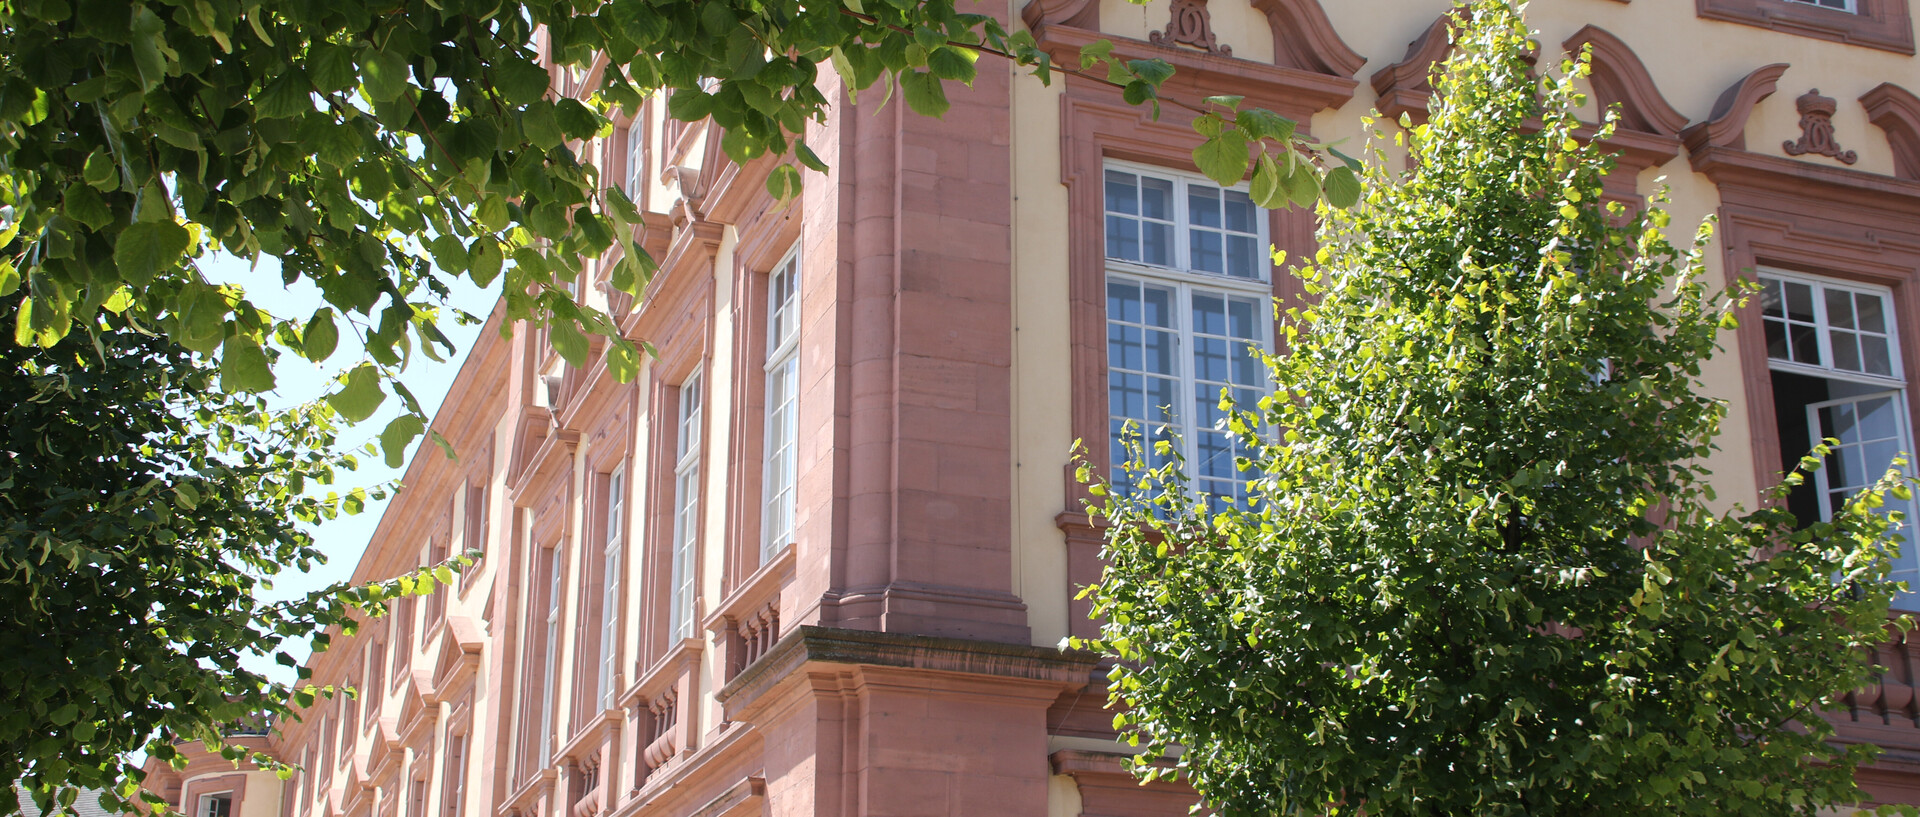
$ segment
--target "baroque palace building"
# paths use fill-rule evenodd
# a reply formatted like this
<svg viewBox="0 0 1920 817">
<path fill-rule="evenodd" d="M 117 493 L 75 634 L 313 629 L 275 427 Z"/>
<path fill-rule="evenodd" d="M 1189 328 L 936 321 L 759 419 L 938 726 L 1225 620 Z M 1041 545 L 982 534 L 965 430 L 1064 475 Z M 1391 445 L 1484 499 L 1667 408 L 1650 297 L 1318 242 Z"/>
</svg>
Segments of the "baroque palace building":
<svg viewBox="0 0 1920 817">
<path fill-rule="evenodd" d="M 777 159 L 729 163 L 713 126 L 667 121 L 655 104 L 584 149 L 648 211 L 644 242 L 661 267 L 639 305 L 592 278 L 579 295 L 661 350 L 633 384 L 562 364 L 539 333 L 482 331 L 434 422 L 461 456 L 417 455 L 353 577 L 374 581 L 470 548 L 486 555 L 455 587 L 411 600 L 311 660 L 314 682 L 358 687 L 249 742 L 305 767 L 288 781 L 205 757 L 148 781 L 196 817 L 588 817 L 792 815 L 1182 815 L 1193 794 L 1169 783 L 1138 787 L 1123 769 L 1096 659 L 1057 646 L 1094 630 L 1074 589 L 1098 575 L 1098 534 L 1082 511 L 1069 451 L 1077 438 L 1103 466 L 1114 428 L 1169 404 L 1202 487 L 1235 491 L 1230 452 L 1208 416 L 1222 386 L 1250 393 L 1265 381 L 1245 350 L 1272 343 L 1267 298 L 1300 295 L 1264 249 L 1311 250 L 1312 213 L 1264 211 L 1194 172 L 1195 135 L 1174 107 L 1158 122 L 1105 86 L 1059 77 L 1050 87 L 986 60 L 973 89 L 951 88 L 952 111 L 934 121 L 871 93 L 854 102 L 826 75 L 835 113 L 806 136 L 833 172 L 808 175 L 800 201 L 778 208 L 762 182 Z M 1713 465 L 1723 501 L 1748 505 L 1819 435 L 1842 439 L 1844 460 L 1793 500 L 1811 518 L 1913 444 L 1920 345 L 1920 72 L 1909 0 L 1540 0 L 1530 11 L 1546 55 L 1592 46 L 1591 113 L 1621 107 L 1610 196 L 1635 204 L 1665 176 L 1678 229 L 1717 214 L 1712 275 L 1758 278 L 1766 287 L 1705 378 L 1731 408 Z M 991 8 L 1064 60 L 1095 38 L 1178 67 L 1166 92 L 1194 99 L 1227 92 L 1296 119 L 1318 139 L 1363 139 L 1368 111 L 1423 116 L 1429 67 L 1447 52 L 1442 0 L 1031 0 Z M 1920 650 L 1894 640 L 1878 656 L 1891 672 L 1829 710 L 1843 738 L 1886 748 L 1863 782 L 1878 801 L 1920 803 Z M 586 94 L 598 77 L 556 69 L 555 93 Z"/>
</svg>

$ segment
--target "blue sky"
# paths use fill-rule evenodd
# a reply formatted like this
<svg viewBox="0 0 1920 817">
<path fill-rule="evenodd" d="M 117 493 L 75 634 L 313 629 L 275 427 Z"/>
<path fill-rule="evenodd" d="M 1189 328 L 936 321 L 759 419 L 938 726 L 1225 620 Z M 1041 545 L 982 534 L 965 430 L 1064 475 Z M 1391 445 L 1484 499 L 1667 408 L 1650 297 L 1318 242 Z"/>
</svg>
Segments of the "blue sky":
<svg viewBox="0 0 1920 817">
<path fill-rule="evenodd" d="M 329 561 L 309 573 L 286 572 L 276 577 L 273 590 L 260 593 L 261 598 L 276 599 L 301 595 L 349 578 L 387 505 L 387 500 L 369 501 L 363 514 L 341 517 L 312 527 L 316 542 Z M 202 268 L 210 282 L 235 284 L 245 289 L 250 301 L 277 316 L 305 318 L 324 303 L 316 287 L 304 279 L 289 287 L 282 284 L 278 262 L 267 258 L 251 270 L 243 259 L 221 255 L 203 261 Z M 336 376 L 364 360 L 364 352 L 355 334 L 343 328 L 338 348 L 330 359 L 318 364 L 284 354 L 275 368 L 278 383 L 272 397 L 281 405 L 320 398 L 331 390 Z M 482 325 L 461 326 L 449 318 L 440 327 L 458 349 L 442 363 L 415 352 L 401 377 L 430 418 L 437 411 Z M 398 479 L 404 470 L 387 467 L 383 457 L 359 452 L 359 470 L 344 475 L 334 486 L 319 486 L 321 493 L 333 489 L 343 493 L 355 487 L 369 488 Z M 499 296 L 497 287 L 482 290 L 462 277 L 453 283 L 450 304 L 484 319 Z M 390 396 L 370 419 L 344 430 L 342 444 L 354 448 L 374 439 L 391 419 L 400 413 L 400 401 Z M 249 662 L 254 669 L 268 671 L 273 677 L 291 681 L 293 673 L 268 662 Z M 410 458 L 427 438 L 422 436 L 409 449 Z M 428 454 L 440 456 L 436 447 Z"/>
</svg>

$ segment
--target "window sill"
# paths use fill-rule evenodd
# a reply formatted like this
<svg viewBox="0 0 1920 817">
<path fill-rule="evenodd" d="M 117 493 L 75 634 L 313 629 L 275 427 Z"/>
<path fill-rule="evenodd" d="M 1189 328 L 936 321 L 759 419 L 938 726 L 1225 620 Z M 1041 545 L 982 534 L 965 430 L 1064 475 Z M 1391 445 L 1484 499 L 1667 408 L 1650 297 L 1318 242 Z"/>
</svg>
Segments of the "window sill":
<svg viewBox="0 0 1920 817">
<path fill-rule="evenodd" d="M 1916 54 L 1913 24 L 1907 0 L 1859 0 L 1859 12 L 1853 13 L 1783 0 L 1696 0 L 1697 14 L 1703 18 L 1749 25 L 1781 32 L 1910 55 Z"/>
</svg>

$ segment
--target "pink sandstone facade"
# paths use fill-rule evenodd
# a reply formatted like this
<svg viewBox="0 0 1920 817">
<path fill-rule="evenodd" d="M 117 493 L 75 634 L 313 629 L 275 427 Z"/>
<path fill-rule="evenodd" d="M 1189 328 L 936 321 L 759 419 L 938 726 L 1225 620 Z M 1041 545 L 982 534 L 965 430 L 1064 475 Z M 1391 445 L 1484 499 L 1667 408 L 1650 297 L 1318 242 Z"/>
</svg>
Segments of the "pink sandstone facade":
<svg viewBox="0 0 1920 817">
<path fill-rule="evenodd" d="M 1252 387 L 1236 355 L 1270 340 L 1263 301 L 1299 291 L 1257 248 L 1312 249 L 1311 213 L 1259 211 L 1193 173 L 1194 134 L 1173 108 L 1157 123 L 1109 89 L 1069 78 L 1047 86 L 988 62 L 940 121 L 823 83 L 840 106 L 806 135 L 833 173 L 808 175 L 801 200 L 782 209 L 763 192 L 774 158 L 739 166 L 724 159 L 715 126 L 668 122 L 653 104 L 605 138 L 580 146 L 648 212 L 642 241 L 661 266 L 640 304 L 608 292 L 598 265 L 579 295 L 661 350 L 632 384 L 560 363 L 538 332 L 482 332 L 434 423 L 461 455 L 419 454 L 354 576 L 374 580 L 472 548 L 486 553 L 478 567 L 435 596 L 407 601 L 311 661 L 314 682 L 358 687 L 255 741 L 306 770 L 287 781 L 202 758 L 151 783 L 197 817 L 659 817 L 1184 814 L 1193 793 L 1173 785 L 1137 786 L 1123 771 L 1096 659 L 1057 648 L 1064 636 L 1093 632 L 1074 590 L 1098 574 L 1098 534 L 1081 511 L 1068 451 L 1077 438 L 1103 468 L 1111 426 L 1165 396 Z M 1731 409 L 1715 467 L 1726 502 L 1750 504 L 1834 406 L 1888 419 L 1887 434 L 1911 447 L 1916 416 L 1905 385 L 1920 376 L 1920 105 L 1909 0 L 1555 0 L 1532 10 L 1546 52 L 1594 47 L 1593 104 L 1622 107 L 1610 196 L 1636 205 L 1665 177 L 1679 226 L 1717 213 L 1724 228 L 1708 259 L 1717 275 L 1759 277 L 1771 287 L 1706 378 Z M 989 8 L 1063 58 L 1097 37 L 1177 65 L 1171 95 L 1241 94 L 1327 139 L 1360 138 L 1368 111 L 1421 117 L 1446 0 L 1017 0 Z M 1865 782 L 1877 801 L 1920 802 L 1920 710 L 1915 710 L 1916 655 L 1892 641 L 1879 659 L 1893 671 L 1831 712 L 1845 738 L 1886 747 Z M 1198 411 L 1181 419 L 1197 469 L 1218 460 Z M 597 77 L 556 69 L 555 93 L 584 94 Z"/>
</svg>

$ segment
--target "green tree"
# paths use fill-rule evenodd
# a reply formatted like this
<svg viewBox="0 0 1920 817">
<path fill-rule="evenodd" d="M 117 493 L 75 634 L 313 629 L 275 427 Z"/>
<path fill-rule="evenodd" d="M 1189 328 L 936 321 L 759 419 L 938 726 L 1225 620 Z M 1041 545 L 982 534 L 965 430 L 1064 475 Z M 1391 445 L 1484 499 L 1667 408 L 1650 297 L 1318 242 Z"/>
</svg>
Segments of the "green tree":
<svg viewBox="0 0 1920 817">
<path fill-rule="evenodd" d="M 576 152 L 584 139 L 609 133 L 611 113 L 656 96 L 678 120 L 713 120 L 732 159 L 791 153 L 766 181 L 774 195 L 792 197 L 804 168 L 825 169 L 799 137 L 833 105 L 820 75 L 830 65 L 850 89 L 899 97 L 916 112 L 941 115 L 950 82 L 970 83 L 984 53 L 1047 76 L 1064 69 L 1121 87 L 1131 102 L 1191 108 L 1207 141 L 1195 161 L 1217 179 L 1244 177 L 1251 145 L 1281 155 L 1253 167 L 1262 203 L 1352 201 L 1359 192 L 1352 167 L 1325 165 L 1287 120 L 1227 98 L 1161 101 L 1157 90 L 1172 70 L 1160 60 L 1120 61 L 1099 43 L 1057 69 L 1029 37 L 949 0 L 807 3 L 796 0 L 7 0 L 0 10 L 0 325 L 14 330 L 3 383 L 17 428 L 46 428 L 49 444 L 14 438 L 0 520 L 0 597 L 25 604 L 9 617 L 0 704 L 1 779 L 23 772 L 33 786 L 103 785 L 127 773 L 121 759 L 143 745 L 164 756 L 173 737 L 211 739 L 241 711 L 285 712 L 287 691 L 239 669 L 235 654 L 277 650 L 275 637 L 310 635 L 349 607 L 429 584 L 405 576 L 392 586 L 330 591 L 283 609 L 247 603 L 253 583 L 314 556 L 292 520 L 324 511 L 299 498 L 303 485 L 333 468 L 333 424 L 360 422 L 392 395 L 407 409 L 378 435 L 390 463 L 427 430 L 425 414 L 398 377 L 415 351 L 437 357 L 454 350 L 440 329 L 454 279 L 502 288 L 509 320 L 541 323 L 566 361 L 581 366 L 598 332 L 614 377 L 634 376 L 640 349 L 566 294 L 586 258 L 615 254 L 610 283 L 632 296 L 642 293 L 653 264 L 634 243 L 635 207 Z M 275 363 L 290 356 L 346 368 L 324 402 L 275 416 L 247 396 L 273 389 Z M 316 285 L 323 301 L 310 315 L 270 315 L 246 294 L 302 281 Z M 215 253 L 278 262 L 235 284 L 210 282 L 197 265 Z M 555 95 L 543 56 L 598 83 L 584 100 Z M 115 637 L 79 642 L 68 624 L 89 620 Z M 358 336 L 367 358 L 335 360 L 342 335 Z M 69 661 L 60 672 L 31 671 L 25 656 Z M 155 435 L 87 437 L 109 426 Z"/>
<path fill-rule="evenodd" d="M 1886 636 L 1890 523 L 1876 509 L 1884 492 L 1909 495 L 1892 473 L 1828 522 L 1804 524 L 1780 508 L 1716 514 L 1701 462 L 1711 451 L 1724 405 L 1700 394 L 1700 372 L 1743 293 L 1716 293 L 1701 280 L 1705 228 L 1688 251 L 1668 244 L 1660 202 L 1633 214 L 1600 201 L 1606 151 L 1578 134 L 1576 60 L 1534 77 L 1527 31 L 1513 0 L 1470 0 L 1452 58 L 1438 74 L 1430 121 L 1404 133 L 1413 169 L 1397 177 L 1374 150 L 1364 200 L 1349 213 L 1322 209 L 1321 251 L 1301 273 L 1316 301 L 1281 316 L 1282 353 L 1269 361 L 1276 392 L 1232 419 L 1254 497 L 1241 507 L 1196 497 L 1175 466 L 1124 469 L 1102 487 L 1108 569 L 1090 593 L 1104 629 L 1097 644 L 1121 660 L 1110 680 L 1118 727 L 1145 747 L 1143 775 L 1186 778 L 1221 815 L 1812 815 L 1819 806 L 1860 801 L 1852 775 L 1871 747 L 1837 747 L 1817 707 L 1870 677 L 1862 651 Z"/>
<path fill-rule="evenodd" d="M 329 624 L 353 631 L 353 614 L 371 612 L 392 592 L 423 592 L 450 575 L 445 565 L 370 588 L 336 587 L 290 603 L 264 604 L 253 593 L 283 569 L 304 569 L 322 558 L 298 523 L 355 510 L 364 496 L 311 496 L 306 483 L 331 483 L 344 458 L 332 453 L 334 426 L 327 413 L 307 406 L 276 413 L 259 397 L 228 394 L 216 386 L 220 370 L 164 339 L 129 331 L 108 311 L 98 332 L 73 332 L 48 347 L 0 344 L 0 780 L 22 780 L 43 807 L 73 805 L 77 787 L 106 789 L 118 810 L 133 796 L 139 770 L 125 761 L 135 748 L 167 760 L 176 740 L 219 740 L 221 728 L 287 714 L 329 690 L 293 690 L 246 667 L 252 656 L 294 663 L 285 647 L 311 637 L 324 649 Z M 12 319 L 16 301 L 0 301 L 0 320 Z M 0 812 L 11 813 L 19 802 L 0 797 Z"/>
</svg>

